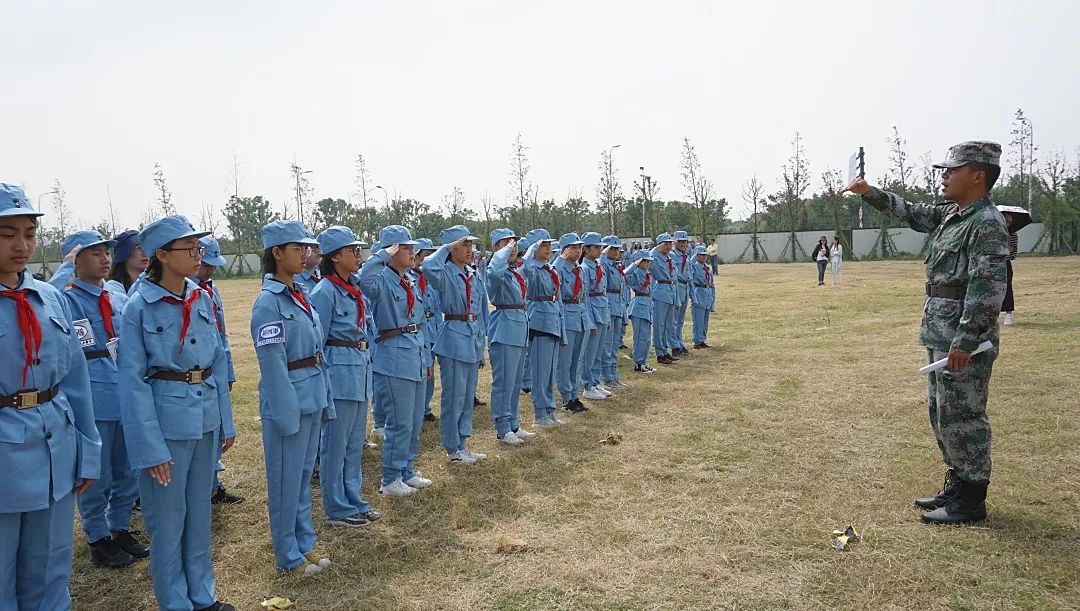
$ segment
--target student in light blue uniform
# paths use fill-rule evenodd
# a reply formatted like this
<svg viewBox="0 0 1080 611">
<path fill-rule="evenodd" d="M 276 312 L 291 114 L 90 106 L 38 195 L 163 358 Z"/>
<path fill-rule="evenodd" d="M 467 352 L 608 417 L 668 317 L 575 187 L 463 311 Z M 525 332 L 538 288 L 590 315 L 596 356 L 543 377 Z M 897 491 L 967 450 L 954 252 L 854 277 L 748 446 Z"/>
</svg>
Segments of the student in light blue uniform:
<svg viewBox="0 0 1080 611">
<path fill-rule="evenodd" d="M 225 266 L 227 262 L 222 255 L 219 243 L 213 236 L 207 235 L 198 240 L 205 251 L 197 274 L 192 279 L 212 298 L 217 329 L 228 363 L 228 389 L 230 393 L 236 380 L 221 296 L 212 279 L 217 269 Z M 212 488 L 211 503 L 230 505 L 244 503 L 244 497 L 229 493 L 219 479 L 219 474 L 225 470 L 219 451 Z"/>
<path fill-rule="evenodd" d="M 414 249 L 414 264 L 411 270 L 412 274 L 410 278 L 414 283 L 415 290 L 422 304 L 422 334 L 424 339 L 425 349 L 424 357 L 425 367 L 433 368 L 435 364 L 432 351 L 442 322 L 439 307 L 438 292 L 429 288 L 427 280 L 420 268 L 425 258 L 436 251 L 431 240 L 427 238 L 419 238 Z M 435 422 L 439 419 L 432 413 L 431 404 L 435 387 L 435 376 L 431 375 L 427 378 L 425 390 L 424 421 Z"/>
<path fill-rule="evenodd" d="M 377 251 L 364 263 L 360 273 L 360 288 L 370 302 L 375 329 L 377 347 L 372 361 L 374 397 L 385 413 L 385 427 L 382 451 L 382 481 L 379 493 L 388 496 L 404 496 L 431 485 L 431 481 L 416 474 L 414 467 L 419 445 L 414 442 L 422 425 L 426 378 L 433 373 L 423 365 L 423 339 L 420 328 L 413 322 L 414 313 L 419 307 L 411 281 L 405 272 L 412 266 L 414 241 L 408 229 L 397 224 L 380 229 L 379 244 L 384 248 Z"/>
<path fill-rule="evenodd" d="M 610 343 L 611 325 L 604 270 L 600 262 L 604 246 L 600 234 L 596 232 L 587 232 L 580 237 L 583 241 L 581 263 L 587 315 L 591 316 L 594 329 L 587 335 L 582 357 L 581 378 L 584 389 L 581 397 L 592 400 L 603 400 L 612 395 L 611 391 L 600 385 L 600 364 L 601 346 Z"/>
<path fill-rule="evenodd" d="M 95 424 L 90 381 L 68 302 L 52 285 L 35 280 L 25 267 L 34 254 L 39 217 L 20 187 L 0 182 L 0 330 L 0 352 L 5 355 L 5 366 L 0 368 L 0 592 L 0 609 L 49 611 L 71 609 L 68 585 L 71 574 L 75 496 L 85 492 L 98 479 L 102 446 Z"/>
<path fill-rule="evenodd" d="M 633 331 L 632 357 L 635 363 L 634 372 L 648 374 L 656 371 L 647 364 L 651 340 L 651 328 L 654 315 L 654 302 L 652 296 L 656 286 L 649 270 L 653 262 L 652 254 L 647 249 L 634 252 L 634 260 L 625 271 L 627 284 L 633 292 L 633 297 L 628 307 L 629 316 Z"/>
<path fill-rule="evenodd" d="M 507 445 L 521 445 L 535 434 L 521 428 L 519 418 L 519 404 L 528 335 L 528 319 L 526 309 L 527 284 L 523 271 L 518 268 L 517 236 L 510 228 L 493 230 L 490 237 L 494 252 L 487 272 L 488 294 L 494 309 L 489 318 L 488 331 L 492 378 L 490 406 L 498 440 Z"/>
<path fill-rule="evenodd" d="M 715 287 L 714 278 L 708 260 L 708 252 L 704 246 L 699 246 L 694 251 L 695 259 L 691 266 L 691 297 L 693 304 L 692 313 L 693 335 L 694 349 L 701 349 L 710 347 L 706 342 L 710 314 L 715 306 Z"/>
<path fill-rule="evenodd" d="M 561 309 L 563 313 L 563 340 L 558 360 L 556 382 L 566 410 L 575 413 L 589 411 L 579 398 L 581 368 L 587 339 L 595 329 L 593 318 L 588 309 L 588 299 L 582 270 L 579 261 L 583 242 L 576 233 L 568 233 L 560 237 L 560 254 L 553 266 L 559 275 Z"/>
<path fill-rule="evenodd" d="M 617 388 L 627 386 L 619 378 L 617 370 L 617 352 L 623 340 L 627 318 L 626 283 L 625 274 L 622 267 L 623 245 L 617 236 L 610 235 L 603 238 L 604 249 L 600 261 L 604 274 L 604 280 L 601 284 L 606 288 L 611 330 L 605 342 L 601 344 L 601 355 L 595 366 L 594 377 L 601 380 L 605 387 Z"/>
<path fill-rule="evenodd" d="M 113 254 L 113 261 L 106 287 L 112 295 L 130 296 L 133 286 L 145 271 L 149 263 L 149 257 L 142 249 L 138 242 L 139 231 L 135 230 L 126 230 L 114 237 L 116 244 Z"/>
<path fill-rule="evenodd" d="M 527 310 L 529 342 L 526 367 L 530 368 L 531 398 L 534 409 L 534 423 L 540 427 L 552 427 L 563 423 L 556 418 L 556 402 L 554 394 L 555 376 L 563 333 L 563 321 L 560 299 L 559 274 L 550 264 L 553 241 L 546 229 L 533 229 L 527 233 L 525 240 L 529 245 L 523 258 L 527 292 Z"/>
<path fill-rule="evenodd" d="M 682 340 L 689 300 L 690 264 L 692 255 L 689 245 L 689 239 L 687 231 L 674 231 L 675 246 L 670 254 L 674 265 L 675 275 L 675 310 L 669 334 L 668 344 L 673 356 L 685 356 L 690 354 Z"/>
<path fill-rule="evenodd" d="M 479 281 L 483 303 L 481 309 L 479 320 L 483 337 L 483 341 L 481 349 L 481 357 L 480 368 L 484 368 L 484 350 L 488 341 L 487 332 L 490 314 L 489 310 L 490 306 L 487 289 L 488 283 L 487 277 L 488 273 L 487 266 L 488 260 L 483 253 L 479 250 L 475 243 L 474 247 L 472 266 L 475 271 L 477 280 Z M 478 394 L 474 394 L 473 403 L 474 408 L 487 405 L 487 403 L 480 398 Z M 486 254 L 490 258 L 491 253 Z"/>
<path fill-rule="evenodd" d="M 676 361 L 670 351 L 674 348 L 670 344 L 671 330 L 674 326 L 675 309 L 678 302 L 675 287 L 677 279 L 675 265 L 671 252 L 674 241 L 669 233 L 664 233 L 656 238 L 656 246 L 650 251 L 653 261 L 649 271 L 656 286 L 651 289 L 654 309 L 652 322 L 653 340 L 657 362 L 661 364 L 670 365 Z"/>
<path fill-rule="evenodd" d="M 310 230 L 307 230 L 307 237 L 311 244 L 312 248 L 310 252 L 304 261 L 304 266 L 301 272 L 295 275 L 294 281 L 301 286 L 308 296 L 322 278 L 320 267 L 323 258 L 314 235 Z"/>
<path fill-rule="evenodd" d="M 312 521 L 310 484 L 318 449 L 322 424 L 335 420 L 335 408 L 323 353 L 324 332 L 319 316 L 309 301 L 309 296 L 296 280 L 315 243 L 302 223 L 293 219 L 271 223 L 261 228 L 263 285 L 253 305 L 250 328 L 260 368 L 259 402 L 268 490 L 268 510 L 276 567 L 280 571 L 306 575 L 317 573 L 330 564 L 330 560 L 316 550 L 316 536 Z"/>
<path fill-rule="evenodd" d="M 129 464 L 120 415 L 116 353 L 126 295 L 111 295 L 103 286 L 111 267 L 111 248 L 116 244 L 96 231 L 77 231 L 62 242 L 60 250 L 74 268 L 68 286 L 59 285 L 56 276 L 52 281 L 55 287 L 62 290 L 74 319 L 74 327 L 86 358 L 93 396 L 95 424 L 102 439 L 101 476 L 78 500 L 82 528 L 91 548 L 91 561 L 98 566 L 116 568 L 127 566 L 149 555 L 149 550 L 129 532 L 133 508 L 138 495 L 138 480 Z"/>
<path fill-rule="evenodd" d="M 473 408 L 479 368 L 483 365 L 483 347 L 485 334 L 481 320 L 486 303 L 483 286 L 469 262 L 472 258 L 473 244 L 476 240 L 465 226 L 457 225 L 440 232 L 441 247 L 425 259 L 421 268 L 427 279 L 430 288 L 438 292 L 444 322 L 438 334 L 433 351 L 438 356 L 441 384 L 440 421 L 440 437 L 451 464 L 473 464 L 486 458 L 484 454 L 472 451 L 466 445 L 472 433 Z"/>
<path fill-rule="evenodd" d="M 167 216 L 146 226 L 139 235 L 140 244 L 152 256 L 144 279 L 136 283 L 124 309 L 118 354 L 121 419 L 131 466 L 139 471 L 139 489 L 143 517 L 151 539 L 150 572 L 159 609 L 168 610 L 211 609 L 215 611 L 232 610 L 232 606 L 215 600 L 211 549 L 211 516 L 210 491 L 219 447 L 223 453 L 232 446 L 235 436 L 228 385 L 228 363 L 216 326 L 212 299 L 189 278 L 197 273 L 203 250 L 198 240 L 207 233 L 197 231 L 183 216 Z"/>
<path fill-rule="evenodd" d="M 369 351 L 366 305 L 354 275 L 361 269 L 361 250 L 364 245 L 348 227 L 333 225 L 318 235 L 318 239 L 323 258 L 321 264 L 321 279 L 311 294 L 311 303 L 318 314 L 323 334 L 322 339 L 336 418 L 322 426 L 320 450 L 320 482 L 325 519 L 328 525 L 346 527 L 362 527 L 381 517 L 361 496 L 362 475 L 361 464 L 367 420 Z"/>
</svg>

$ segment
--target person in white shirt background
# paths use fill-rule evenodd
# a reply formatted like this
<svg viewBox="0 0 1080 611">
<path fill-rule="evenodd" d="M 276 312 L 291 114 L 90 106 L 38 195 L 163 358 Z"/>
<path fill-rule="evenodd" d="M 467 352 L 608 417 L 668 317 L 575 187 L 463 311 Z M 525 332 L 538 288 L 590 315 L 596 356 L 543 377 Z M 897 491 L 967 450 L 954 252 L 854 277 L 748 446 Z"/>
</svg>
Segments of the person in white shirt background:
<svg viewBox="0 0 1080 611">
<path fill-rule="evenodd" d="M 843 247 L 841 243 L 841 239 L 838 234 L 834 239 L 829 253 L 832 278 L 834 286 L 840 285 L 842 280 Z"/>
</svg>

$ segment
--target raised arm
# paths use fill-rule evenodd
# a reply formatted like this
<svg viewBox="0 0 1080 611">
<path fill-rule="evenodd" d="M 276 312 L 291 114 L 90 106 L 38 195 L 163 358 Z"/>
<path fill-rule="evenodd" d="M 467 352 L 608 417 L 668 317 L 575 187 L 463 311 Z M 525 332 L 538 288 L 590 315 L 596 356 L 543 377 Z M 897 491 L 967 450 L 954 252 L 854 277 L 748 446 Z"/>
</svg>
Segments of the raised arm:
<svg viewBox="0 0 1080 611">
<path fill-rule="evenodd" d="M 908 223 L 911 228 L 922 233 L 928 233 L 934 230 L 940 223 L 944 215 L 942 207 L 923 204 L 916 204 L 908 202 L 896 194 L 884 191 L 870 185 L 863 179 L 856 179 L 841 192 L 850 191 L 861 196 L 863 200 L 879 211 L 889 213 Z"/>
</svg>

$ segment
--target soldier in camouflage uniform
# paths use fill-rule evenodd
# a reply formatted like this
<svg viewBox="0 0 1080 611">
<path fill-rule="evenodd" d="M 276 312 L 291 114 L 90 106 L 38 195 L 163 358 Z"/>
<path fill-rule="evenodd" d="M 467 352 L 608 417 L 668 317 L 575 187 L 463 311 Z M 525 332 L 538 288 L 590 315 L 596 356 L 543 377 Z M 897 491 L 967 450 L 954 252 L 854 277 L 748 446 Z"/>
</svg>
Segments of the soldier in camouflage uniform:
<svg viewBox="0 0 1080 611">
<path fill-rule="evenodd" d="M 928 511 L 921 518 L 928 523 L 962 523 L 986 518 L 985 498 L 991 471 L 991 427 L 986 411 L 990 376 L 999 346 L 998 313 L 1005 294 L 1008 233 L 1003 218 L 988 195 L 1000 173 L 1000 145 L 992 142 L 964 142 L 951 148 L 946 160 L 934 166 L 944 170 L 942 183 L 947 204 L 939 206 L 912 204 L 895 195 L 870 186 L 860 178 L 846 188 L 880 211 L 889 212 L 907 222 L 916 231 L 932 234 L 926 262 L 926 298 L 919 339 L 927 349 L 929 362 L 948 357 L 948 367 L 930 374 L 928 397 L 930 421 L 944 462 L 948 468 L 944 487 L 935 497 L 916 499 L 916 505 Z M 994 348 L 976 355 L 971 354 L 980 343 L 989 339 Z"/>
</svg>

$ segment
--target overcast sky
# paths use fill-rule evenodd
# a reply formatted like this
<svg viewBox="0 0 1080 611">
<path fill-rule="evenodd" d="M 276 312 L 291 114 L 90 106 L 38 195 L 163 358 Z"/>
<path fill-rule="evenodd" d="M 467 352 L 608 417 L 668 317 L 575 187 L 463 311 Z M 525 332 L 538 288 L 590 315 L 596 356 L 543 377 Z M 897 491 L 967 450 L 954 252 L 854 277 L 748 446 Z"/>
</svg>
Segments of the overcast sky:
<svg viewBox="0 0 1080 611">
<path fill-rule="evenodd" d="M 1023 106 L 1043 152 L 1065 148 L 1073 164 L 1080 139 L 1080 43 L 1080 1 L 962 2 L 649 1 L 211 2 L 0 0 L 0 71 L 9 87 L 0 100 L 0 181 L 24 184 L 33 198 L 59 177 L 83 222 L 102 219 L 107 182 L 124 225 L 135 225 L 154 200 L 153 165 L 162 164 L 179 210 L 195 219 L 203 203 L 224 204 L 234 155 L 240 158 L 243 194 L 260 194 L 279 204 L 290 195 L 289 166 L 294 160 L 312 172 L 315 197 L 345 197 L 353 187 L 353 158 L 361 152 L 369 161 L 372 179 L 396 194 L 435 204 L 457 184 L 475 209 L 483 193 L 505 200 L 510 145 L 519 131 L 530 149 L 533 179 L 544 197 L 564 198 L 571 192 L 595 201 L 600 150 L 619 143 L 614 159 L 627 194 L 642 164 L 659 183 L 662 199 L 686 198 L 678 172 L 682 138 L 690 137 L 716 190 L 742 217 L 741 184 L 755 174 L 773 191 L 796 129 L 803 134 L 816 190 L 825 165 L 841 168 L 858 145 L 867 147 L 869 177 L 881 177 L 891 125 L 898 125 L 914 158 L 929 151 L 939 158 L 950 144 L 971 138 L 1008 142 L 1012 112 Z"/>
</svg>

